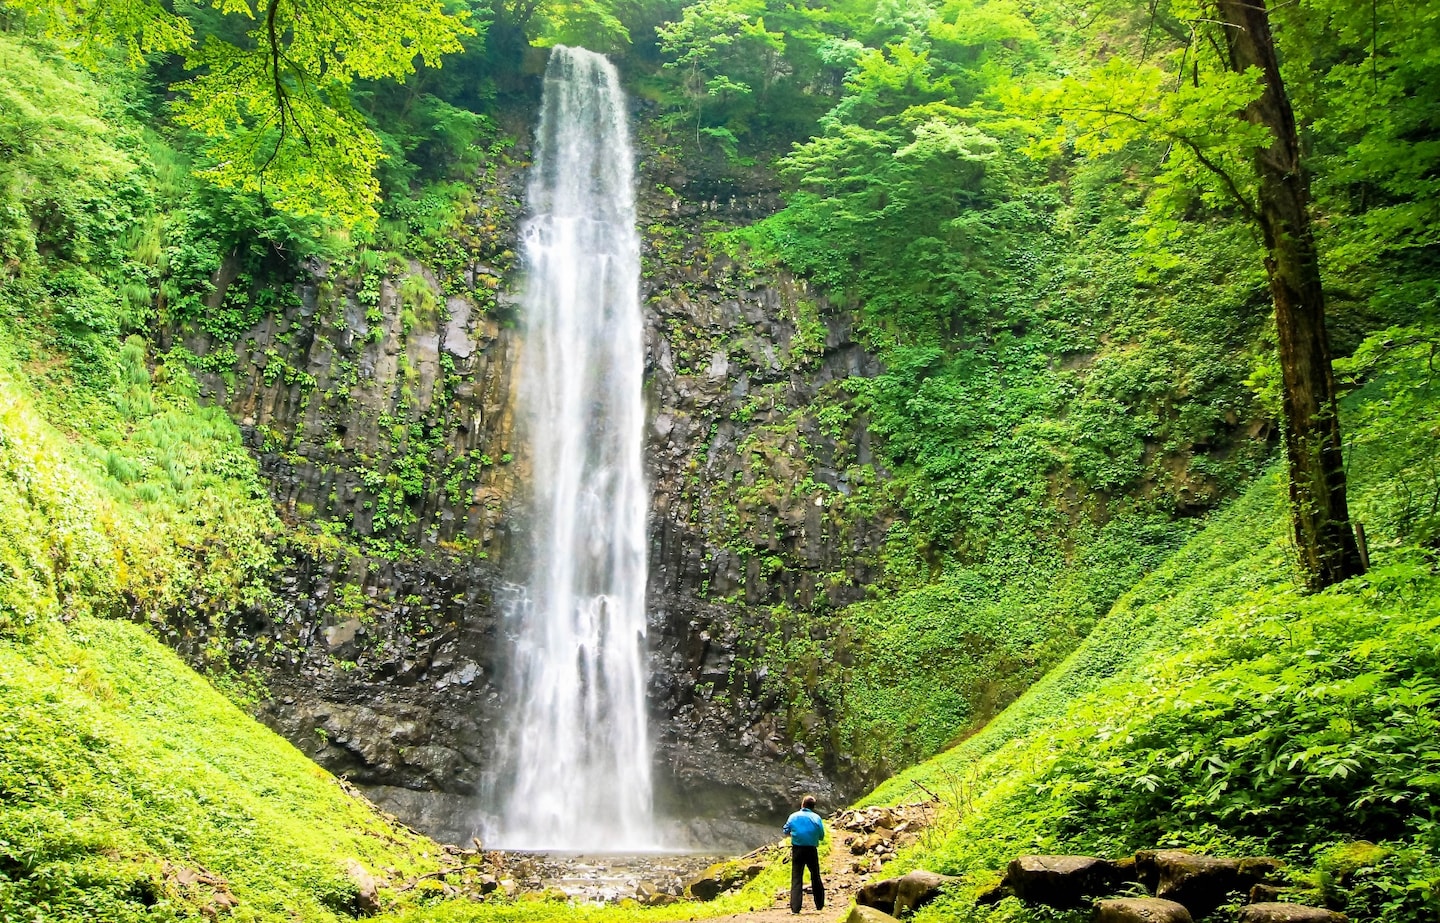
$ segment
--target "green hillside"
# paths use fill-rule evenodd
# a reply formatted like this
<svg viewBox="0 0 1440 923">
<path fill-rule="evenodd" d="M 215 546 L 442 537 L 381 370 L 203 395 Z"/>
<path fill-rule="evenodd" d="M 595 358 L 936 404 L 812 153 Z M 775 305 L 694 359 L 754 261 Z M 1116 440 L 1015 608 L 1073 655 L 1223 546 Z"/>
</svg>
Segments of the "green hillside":
<svg viewBox="0 0 1440 923">
<path fill-rule="evenodd" d="M 67 920 L 125 921 L 190 919 L 232 909 L 236 920 L 336 920 L 355 916 L 358 888 L 346 872 L 351 861 L 395 883 L 438 867 L 437 845 L 383 818 L 285 742 L 243 713 L 137 625 L 82 616 L 63 626 L 49 626 L 28 642 L 0 641 L 0 723 L 6 743 L 0 762 L 0 918 L 6 921 Z"/>
<path fill-rule="evenodd" d="M 1371 573 L 1318 595 L 1298 590 L 1283 525 L 1283 493 L 1277 476 L 1263 478 L 1119 602 L 1071 656 L 984 729 L 941 755 L 889 779 L 861 803 L 896 803 L 935 793 L 945 802 L 946 820 L 899 864 L 964 875 L 974 889 L 983 889 L 1015 854 L 1072 852 L 1117 857 L 1155 846 L 1192 848 L 1221 855 L 1274 855 L 1300 872 L 1296 895 L 1308 901 L 1330 900 L 1358 920 L 1415 921 L 1434 919 L 1440 901 L 1440 583 L 1431 549 L 1437 523 L 1436 439 L 1440 437 L 1440 394 L 1428 342 L 1415 331 L 1395 330 L 1369 341 L 1350 365 L 1373 377 L 1350 401 L 1356 509 L 1373 536 Z M 922 919 L 1043 919 L 1010 900 L 989 911 L 957 896 Z"/>
</svg>

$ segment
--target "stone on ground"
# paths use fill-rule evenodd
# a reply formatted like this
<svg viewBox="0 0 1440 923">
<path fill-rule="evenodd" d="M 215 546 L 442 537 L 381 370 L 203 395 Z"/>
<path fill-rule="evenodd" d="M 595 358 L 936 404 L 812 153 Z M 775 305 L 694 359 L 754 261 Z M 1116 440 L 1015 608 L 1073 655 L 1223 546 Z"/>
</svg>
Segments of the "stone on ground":
<svg viewBox="0 0 1440 923">
<path fill-rule="evenodd" d="M 1184 905 L 1172 901 L 1155 898 L 1128 898 L 1096 901 L 1094 919 L 1095 923 L 1192 923 L 1192 916 Z"/>
<path fill-rule="evenodd" d="M 358 861 L 352 859 L 347 862 L 346 869 L 347 874 L 356 888 L 355 909 L 357 916 L 372 916 L 378 913 L 381 908 L 378 892 L 378 882 Z"/>
<path fill-rule="evenodd" d="M 944 886 L 959 879 L 925 870 L 919 869 L 907 873 L 898 880 L 893 913 L 897 917 L 918 909 L 934 900 L 940 893 Z"/>
<path fill-rule="evenodd" d="M 1010 862 L 1005 873 L 1004 885 L 1022 901 L 1062 908 L 1078 906 L 1087 898 L 1106 893 L 1110 888 L 1114 871 L 1112 862 L 1095 857 L 1068 855 L 1023 855 Z"/>
<path fill-rule="evenodd" d="M 764 868 L 763 863 L 753 863 L 743 866 L 733 863 L 717 863 L 707 868 L 703 874 L 686 884 L 686 893 L 697 900 L 707 901 L 715 899 L 718 895 L 734 889 L 743 885 L 758 875 Z"/>
<path fill-rule="evenodd" d="M 896 918 L 876 908 L 857 903 L 851 910 L 842 923 L 896 923 Z"/>
<path fill-rule="evenodd" d="M 920 869 L 899 877 L 868 883 L 860 888 L 856 896 L 857 905 L 873 908 L 896 916 L 916 910 L 935 899 L 945 885 L 959 879 Z"/>
<path fill-rule="evenodd" d="M 893 913 L 898 892 L 899 878 L 891 878 L 865 884 L 858 891 L 856 897 L 857 905 L 878 909 L 888 915 Z"/>
<path fill-rule="evenodd" d="M 1194 916 L 1203 917 L 1223 904 L 1230 892 L 1240 890 L 1243 886 L 1239 861 L 1197 854 L 1182 850 L 1149 850 L 1136 853 L 1136 866 L 1141 879 L 1158 897 L 1183 904 Z"/>
<path fill-rule="evenodd" d="M 1281 902 L 1267 902 L 1250 905 L 1242 909 L 1239 918 L 1239 923 L 1348 923 L 1348 917 L 1344 914 L 1317 907 Z"/>
</svg>

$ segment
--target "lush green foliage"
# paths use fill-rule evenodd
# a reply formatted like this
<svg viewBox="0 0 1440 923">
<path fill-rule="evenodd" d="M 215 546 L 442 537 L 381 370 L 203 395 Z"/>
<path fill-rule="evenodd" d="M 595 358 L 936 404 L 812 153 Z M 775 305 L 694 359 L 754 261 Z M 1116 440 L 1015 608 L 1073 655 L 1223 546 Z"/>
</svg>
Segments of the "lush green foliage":
<svg viewBox="0 0 1440 923">
<path fill-rule="evenodd" d="M 0 465 L 6 489 L 0 492 L 0 599 L 0 633 L 24 633 L 63 613 L 123 614 L 160 621 L 180 616 L 202 622 L 240 603 L 264 598 L 278 524 L 234 424 L 219 409 L 202 407 L 183 351 L 157 356 L 142 338 L 123 334 L 148 325 L 157 292 L 184 311 L 210 270 L 186 269 L 196 247 L 189 231 L 162 228 L 168 216 L 157 213 L 157 201 L 172 193 L 173 178 L 155 174 L 144 130 L 122 116 L 126 87 L 103 93 L 66 63 L 0 34 L 9 119 L 0 132 L 14 153 L 1 165 L 0 211 L 11 217 L 0 284 L 0 412 L 5 420 Z M 212 311 L 211 323 L 228 318 Z"/>
<path fill-rule="evenodd" d="M 1119 854 L 1156 845 L 1184 846 L 1232 854 L 1268 851 L 1295 863 L 1294 897 L 1335 901 L 1358 920 L 1427 921 L 1440 907 L 1440 869 L 1433 860 L 1440 842 L 1440 757 L 1433 746 L 1440 713 L 1440 649 L 1436 645 L 1440 581 L 1433 552 L 1408 544 L 1430 528 L 1395 514 L 1394 480 L 1425 483 L 1436 446 L 1433 420 L 1440 398 L 1427 353 L 1383 335 L 1367 343 L 1369 382 L 1352 404 L 1349 424 L 1357 431 L 1355 504 L 1378 538 L 1377 567 L 1369 574 L 1326 593 L 1303 596 L 1289 579 L 1278 478 L 1267 477 L 1118 603 L 1072 656 L 983 731 L 936 759 L 887 781 L 869 801 L 913 798 L 916 782 L 942 795 L 950 813 L 939 834 L 904 861 L 968 875 L 977 886 L 1019 851 Z M 959 897 L 937 913 L 978 920 L 1029 919 L 1016 903 L 982 911 Z M 1377 844 L 1342 875 L 1338 871 L 1360 841 Z"/>
<path fill-rule="evenodd" d="M 0 921 L 64 920 L 146 921 L 213 917 L 216 892 L 229 892 L 237 901 L 235 920 L 332 920 L 353 917 L 357 885 L 347 876 L 347 859 L 381 874 L 413 875 L 433 870 L 439 855 L 434 844 L 385 820 L 285 742 L 240 711 L 136 625 L 87 617 L 45 627 L 28 644 L 0 640 L 0 722 L 7 745 L 0 752 Z"/>
<path fill-rule="evenodd" d="M 867 342 L 886 362 L 885 373 L 854 388 L 845 407 L 876 432 L 906 521 L 893 529 L 877 600 L 837 616 L 789 624 L 771 679 L 792 707 L 792 728 L 810 714 L 828 715 L 829 732 L 808 741 L 838 758 L 897 765 L 972 728 L 1065 654 L 1115 598 L 1189 533 L 1194 517 L 1232 495 L 1258 470 L 1279 415 L 1278 377 L 1257 235 L 1240 202 L 1254 198 L 1247 158 L 1262 138 L 1232 115 L 1256 91 L 1253 78 L 1229 73 L 1212 49 L 1195 46 L 1196 4 L 1023 4 L 957 0 L 863 37 L 819 129 L 778 162 L 792 189 L 783 212 L 729 237 L 746 259 L 775 260 L 820 284 L 832 300 L 860 313 Z M 1276 12 L 1288 83 L 1313 144 L 1319 221 L 1342 353 L 1377 325 L 1434 314 L 1437 292 L 1432 250 L 1384 216 L 1435 208 L 1434 191 L 1416 179 L 1434 155 L 1432 115 L 1401 104 L 1394 121 L 1356 117 L 1362 69 L 1371 89 L 1400 100 L 1425 92 L 1440 70 L 1417 45 L 1435 24 L 1432 4 L 1407 5 L 1372 21 L 1367 10 L 1315 1 Z M 762 18 L 782 56 L 789 37 L 769 8 L 746 8 L 752 28 Z M 1397 164 L 1394 178 L 1375 173 L 1382 149 Z M 1427 483 L 1404 515 L 1426 516 Z M 724 71 L 728 51 L 701 55 L 706 66 Z M 690 48 L 661 42 L 682 66 Z M 723 10 L 715 4 L 696 4 L 687 18 Z M 763 146 L 758 129 L 740 141 Z"/>
<path fill-rule="evenodd" d="M 417 57 L 433 68 L 444 54 L 461 50 L 461 37 L 473 33 L 461 16 L 446 12 L 439 1 L 346 3 L 319 7 L 279 0 L 263 4 L 226 0 L 175 11 L 146 0 L 71 0 L 65 3 L 18 0 L 10 5 L 42 22 L 49 34 L 69 45 L 80 60 L 95 64 L 120 46 L 134 65 L 164 53 L 183 55 L 191 76 L 177 85 L 176 122 L 206 137 L 204 176 L 223 187 L 261 194 L 278 209 L 297 216 L 318 215 L 346 224 L 371 223 L 379 190 L 374 170 L 382 154 L 379 142 L 352 103 L 349 92 L 354 81 L 404 77 L 414 72 Z"/>
</svg>

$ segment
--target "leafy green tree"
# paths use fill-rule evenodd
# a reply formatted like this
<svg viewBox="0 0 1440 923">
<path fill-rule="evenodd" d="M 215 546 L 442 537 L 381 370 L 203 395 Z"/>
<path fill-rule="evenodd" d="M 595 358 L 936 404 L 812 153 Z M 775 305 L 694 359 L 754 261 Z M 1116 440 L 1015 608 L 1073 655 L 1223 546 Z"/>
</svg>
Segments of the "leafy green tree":
<svg viewBox="0 0 1440 923">
<path fill-rule="evenodd" d="M 1152 5 L 1158 28 L 1177 39 L 1168 53 L 1149 59 L 1116 55 L 1085 78 L 1066 81 L 1050 96 L 1048 104 L 1065 115 L 1080 150 L 1099 155 L 1133 143 L 1168 145 L 1162 176 L 1170 188 L 1170 206 L 1192 198 L 1254 224 L 1261 233 L 1277 328 L 1293 532 L 1306 581 L 1317 590 L 1363 571 L 1348 511 L 1336 389 L 1325 317 L 1325 295 L 1311 217 L 1310 185 L 1295 116 L 1281 72 L 1267 6 L 1236 0 L 1194 1 Z"/>
<path fill-rule="evenodd" d="M 763 0 L 703 0 L 686 8 L 680 20 L 662 25 L 658 30 L 661 50 L 673 58 L 666 66 L 682 74 L 682 86 L 693 107 L 697 145 L 704 131 L 703 116 L 706 100 L 713 100 L 720 106 L 758 93 L 762 95 L 779 75 L 786 48 L 783 34 L 766 30 Z M 734 143 L 734 135 L 726 129 L 711 129 L 712 134 Z"/>
<path fill-rule="evenodd" d="M 402 79 L 414 72 L 417 59 L 432 67 L 439 67 L 441 56 L 461 49 L 461 37 L 476 32 L 465 9 L 448 12 L 440 0 L 353 0 L 339 5 L 303 0 L 214 0 L 188 17 L 154 0 L 8 0 L 7 4 L 41 21 L 50 34 L 65 43 L 82 60 L 94 62 L 118 45 L 137 66 L 152 54 L 181 54 L 193 76 L 179 84 L 174 118 L 207 138 L 203 175 L 222 187 L 262 194 L 278 209 L 297 215 L 325 214 L 351 226 L 373 224 L 379 188 L 374 169 L 382 156 L 381 142 L 352 103 L 350 93 L 356 80 Z M 197 14 L 208 8 L 220 16 L 222 28 L 196 28 Z"/>
</svg>

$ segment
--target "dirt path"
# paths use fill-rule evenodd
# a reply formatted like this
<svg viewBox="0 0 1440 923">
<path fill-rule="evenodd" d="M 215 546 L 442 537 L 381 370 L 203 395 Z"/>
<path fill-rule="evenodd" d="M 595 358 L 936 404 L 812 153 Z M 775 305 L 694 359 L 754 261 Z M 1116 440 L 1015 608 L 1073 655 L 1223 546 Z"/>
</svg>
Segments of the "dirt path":
<svg viewBox="0 0 1440 923">
<path fill-rule="evenodd" d="M 826 905 L 823 911 L 815 910 L 809 893 L 804 898 L 804 908 L 798 918 L 790 914 L 788 885 L 777 891 L 770 906 L 753 912 L 723 916 L 706 917 L 699 913 L 691 919 L 708 923 L 784 923 L 795 918 L 802 923 L 837 923 L 846 916 L 858 889 L 878 874 L 883 862 L 893 857 L 898 849 L 915 842 L 919 832 L 933 823 L 936 809 L 932 802 L 917 802 L 902 805 L 842 811 L 825 822 L 831 834 L 830 848 L 822 860 L 822 872 L 826 889 Z"/>
<path fill-rule="evenodd" d="M 695 916 L 695 920 L 707 923 L 788 923 L 793 920 L 802 923 L 837 923 L 846 915 L 861 881 L 857 875 L 837 867 L 842 863 L 848 867 L 850 857 L 844 848 L 836 843 L 822 859 L 822 875 L 825 886 L 826 904 L 824 910 L 816 910 L 807 884 L 800 915 L 793 915 L 789 908 L 789 889 L 778 890 L 770 907 L 740 914 L 713 917 Z"/>
</svg>

